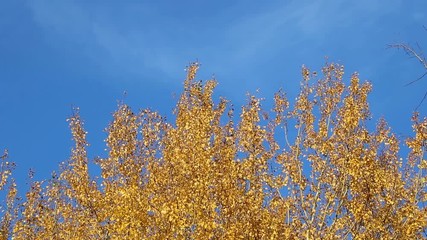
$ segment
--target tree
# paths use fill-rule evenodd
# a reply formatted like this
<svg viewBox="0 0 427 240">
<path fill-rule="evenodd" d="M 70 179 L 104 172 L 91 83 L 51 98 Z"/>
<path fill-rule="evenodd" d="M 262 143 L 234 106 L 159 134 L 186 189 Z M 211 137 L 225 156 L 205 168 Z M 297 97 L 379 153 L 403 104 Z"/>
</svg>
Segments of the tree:
<svg viewBox="0 0 427 240">
<path fill-rule="evenodd" d="M 60 172 L 44 182 L 34 182 L 20 208 L 20 213 L 14 221 L 10 234 L 17 239 L 171 239 L 346 239 L 350 238 L 413 239 L 427 237 L 426 176 L 427 162 L 424 158 L 427 136 L 427 118 L 420 119 L 416 113 L 413 117 L 414 137 L 407 139 L 406 144 L 411 150 L 405 162 L 399 155 L 399 142 L 384 120 L 379 120 L 375 130 L 368 129 L 369 113 L 367 97 L 372 85 L 360 82 L 357 74 L 353 75 L 348 86 L 343 82 L 344 67 L 329 63 L 322 69 L 323 75 L 318 81 L 310 80 L 314 76 L 308 68 L 302 67 L 301 91 L 292 107 L 282 90 L 274 95 L 275 106 L 270 115 L 262 114 L 261 100 L 251 95 L 242 109 L 238 123 L 234 123 L 234 113 L 228 101 L 222 98 L 216 104 L 211 97 L 217 81 L 211 80 L 204 83 L 195 81 L 198 63 L 189 66 L 183 92 L 175 109 L 176 121 L 172 125 L 156 112 L 145 110 L 135 113 L 126 104 L 120 104 L 107 131 L 108 157 L 94 160 L 101 170 L 100 176 L 92 176 L 88 168 L 86 133 L 78 110 L 68 119 L 75 144 L 68 162 L 62 163 Z"/>
<path fill-rule="evenodd" d="M 7 161 L 8 155 L 8 151 L 4 149 L 4 153 L 0 157 L 0 191 L 5 192 L 5 204 L 0 205 L 0 211 L 2 215 L 0 219 L 0 239 L 6 239 L 11 237 L 12 227 L 12 222 L 16 219 L 18 212 L 16 200 L 16 194 L 17 192 L 16 185 L 13 179 L 10 177 L 14 168 L 15 168 L 15 163 Z"/>
</svg>

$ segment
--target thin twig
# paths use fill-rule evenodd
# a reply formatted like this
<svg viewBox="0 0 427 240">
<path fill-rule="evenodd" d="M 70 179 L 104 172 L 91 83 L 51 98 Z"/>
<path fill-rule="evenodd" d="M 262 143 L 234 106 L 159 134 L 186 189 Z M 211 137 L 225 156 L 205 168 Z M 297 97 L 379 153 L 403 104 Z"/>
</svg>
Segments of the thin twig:
<svg viewBox="0 0 427 240">
<path fill-rule="evenodd" d="M 418 43 L 417 44 L 419 50 L 420 48 L 419 52 L 415 51 L 412 47 L 407 44 L 390 44 L 389 47 L 400 49 L 402 49 L 410 56 L 414 57 L 421 63 L 423 67 L 427 70 L 427 62 L 425 57 L 423 56 L 423 52 L 420 47 Z M 427 71 L 426 72 L 416 79 L 410 82 L 405 85 L 406 86 L 410 85 L 422 79 L 427 75 Z M 418 109 L 427 97 L 427 91 L 426 91 L 422 99 L 415 109 L 416 112 Z M 424 25 L 423 27 L 427 32 L 427 29 Z"/>
<path fill-rule="evenodd" d="M 1 157 L 0 155 L 0 159 L 4 160 L 5 159 L 8 157 L 8 150 L 6 149 L 5 148 L 4 153 Z"/>
<path fill-rule="evenodd" d="M 425 58 L 423 57 L 422 53 L 419 53 L 412 49 L 409 45 L 403 44 L 392 44 L 388 46 L 394 48 L 402 49 L 409 55 L 413 56 L 413 57 L 417 58 L 418 61 L 423 65 L 426 70 L 427 68 L 427 62 Z"/>
<path fill-rule="evenodd" d="M 421 105 L 423 102 L 427 97 L 427 91 L 426 91 L 422 99 L 418 105 L 415 109 L 416 112 L 417 110 Z"/>
<path fill-rule="evenodd" d="M 425 78 L 423 77 L 427 75 L 427 70 L 424 74 L 415 80 L 412 81 L 404 85 L 405 87 L 418 81 L 422 79 L 423 78 Z"/>
</svg>

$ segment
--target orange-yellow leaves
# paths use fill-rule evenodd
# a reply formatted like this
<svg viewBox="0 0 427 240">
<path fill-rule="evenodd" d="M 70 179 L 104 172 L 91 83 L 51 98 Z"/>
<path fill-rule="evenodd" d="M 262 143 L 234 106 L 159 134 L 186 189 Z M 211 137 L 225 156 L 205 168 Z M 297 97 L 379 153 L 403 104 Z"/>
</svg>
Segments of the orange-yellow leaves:
<svg viewBox="0 0 427 240">
<path fill-rule="evenodd" d="M 419 120 L 418 113 L 415 113 L 412 118 L 413 124 L 413 128 L 415 133 L 415 137 L 413 138 L 408 139 L 407 142 L 408 146 L 410 147 L 412 151 L 412 155 L 414 155 L 421 156 L 426 149 L 427 131 L 427 118 L 425 118 L 420 122 Z"/>
<path fill-rule="evenodd" d="M 3 190 L 8 180 L 12 173 L 13 168 L 14 170 L 15 164 L 12 162 L 10 162 L 7 160 L 8 156 L 8 151 L 4 149 L 4 153 L 0 156 L 0 170 L 1 168 L 0 177 L 0 190 Z"/>
<path fill-rule="evenodd" d="M 322 69 L 322 76 L 303 66 L 301 90 L 295 101 L 289 101 L 282 90 L 274 95 L 273 118 L 261 106 L 261 100 L 250 95 L 235 124 L 233 107 L 225 98 L 215 102 L 212 96 L 217 81 L 196 81 L 199 63 L 192 63 L 188 68 L 183 92 L 175 109 L 175 123 L 166 123 L 164 118 L 150 109 L 135 113 L 126 104 L 120 104 L 107 130 L 107 155 L 94 161 L 100 169 L 100 174 L 92 177 L 87 151 L 86 132 L 77 111 L 69 120 L 72 136 L 75 143 L 69 160 L 62 165 L 58 175 L 54 174 L 50 180 L 33 183 L 21 205 L 16 202 L 17 189 L 10 176 L 13 164 L 7 161 L 7 151 L 1 158 L 0 190 L 9 191 L 0 224 L 0 238 L 29 239 L 350 239 L 414 239 L 426 237 L 427 217 L 425 204 L 427 200 L 427 161 L 425 157 L 427 134 L 427 118 L 420 120 L 416 113 L 413 118 L 414 136 L 405 142 L 411 151 L 407 160 L 402 159 L 399 140 L 382 118 L 375 129 L 368 128 L 369 108 L 367 98 L 372 86 L 368 83 L 361 83 L 357 74 L 353 74 L 347 87 L 344 80 L 344 69 L 342 65 L 328 64 Z"/>
</svg>

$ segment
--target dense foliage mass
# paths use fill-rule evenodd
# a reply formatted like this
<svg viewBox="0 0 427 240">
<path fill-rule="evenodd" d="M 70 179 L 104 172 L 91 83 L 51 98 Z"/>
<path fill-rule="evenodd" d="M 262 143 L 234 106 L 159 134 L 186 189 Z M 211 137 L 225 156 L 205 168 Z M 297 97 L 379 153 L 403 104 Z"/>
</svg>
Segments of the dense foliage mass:
<svg viewBox="0 0 427 240">
<path fill-rule="evenodd" d="M 0 187 L 7 192 L 0 229 L 3 238 L 32 239 L 273 239 L 413 239 L 426 237 L 427 219 L 426 199 L 427 162 L 424 158 L 427 141 L 427 118 L 420 120 L 416 113 L 413 117 L 414 136 L 405 142 L 410 151 L 406 159 L 400 158 L 400 143 L 383 119 L 378 122 L 376 129 L 368 130 L 369 110 L 367 98 L 372 86 L 368 83 L 360 83 L 357 74 L 353 75 L 348 86 L 343 81 L 343 66 L 328 63 L 323 69 L 321 78 L 303 67 L 301 90 L 292 107 L 284 92 L 280 91 L 274 96 L 274 107 L 269 114 L 261 110 L 261 99 L 250 96 L 235 124 L 232 106 L 222 97 L 215 105 L 212 96 L 216 83 L 213 79 L 204 83 L 194 80 L 199 66 L 196 62 L 188 68 L 183 92 L 175 109 L 176 124 L 167 123 L 156 111 L 144 110 L 136 113 L 123 103 L 119 106 L 107 131 L 108 157 L 94 160 L 101 170 L 100 176 L 93 176 L 88 168 L 86 133 L 77 111 L 69 120 L 72 134 L 75 144 L 69 160 L 63 164 L 59 173 L 46 181 L 33 183 L 24 201 L 16 200 L 16 186 L 9 176 L 13 165 L 7 161 L 6 153 L 2 158 L 2 171 Z"/>
</svg>

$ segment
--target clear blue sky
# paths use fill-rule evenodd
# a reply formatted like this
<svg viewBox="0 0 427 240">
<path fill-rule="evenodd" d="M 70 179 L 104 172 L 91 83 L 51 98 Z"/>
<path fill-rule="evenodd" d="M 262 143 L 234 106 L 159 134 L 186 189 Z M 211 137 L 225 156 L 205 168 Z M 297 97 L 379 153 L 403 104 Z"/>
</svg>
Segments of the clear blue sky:
<svg viewBox="0 0 427 240">
<path fill-rule="evenodd" d="M 406 83 L 419 77 L 423 72 L 421 65 L 400 51 L 387 48 L 387 44 L 399 42 L 418 43 L 427 51 L 427 33 L 422 26 L 427 24 L 427 1 L 423 0 L 291 1 L 174 1 L 47 1 L 4 0 L 0 2 L 0 149 L 9 148 L 10 159 L 18 164 L 15 177 L 24 178 L 29 168 L 36 169 L 36 179 L 48 178 L 51 172 L 58 169 L 58 164 L 68 158 L 72 145 L 70 133 L 65 119 L 70 116 L 72 106 L 80 107 L 91 145 L 90 156 L 103 155 L 105 133 L 103 129 L 107 126 L 119 100 L 123 99 L 136 110 L 149 107 L 172 119 L 171 113 L 177 99 L 173 94 L 180 95 L 185 74 L 184 69 L 188 63 L 197 59 L 203 64 L 199 78 L 208 79 L 214 74 L 219 83 L 216 93 L 232 101 L 235 106 L 244 105 L 247 92 L 253 93 L 259 88 L 258 96 L 271 100 L 275 91 L 282 87 L 291 97 L 297 94 L 300 78 L 300 69 L 303 64 L 314 70 L 319 70 L 328 56 L 329 61 L 346 65 L 346 80 L 357 70 L 362 80 L 372 81 L 373 89 L 370 99 L 373 121 L 384 116 L 395 131 L 404 135 L 410 134 L 410 115 L 427 89 L 427 79 L 405 88 Z M 425 115 L 427 107 L 426 101 L 419 109 Z"/>
</svg>

